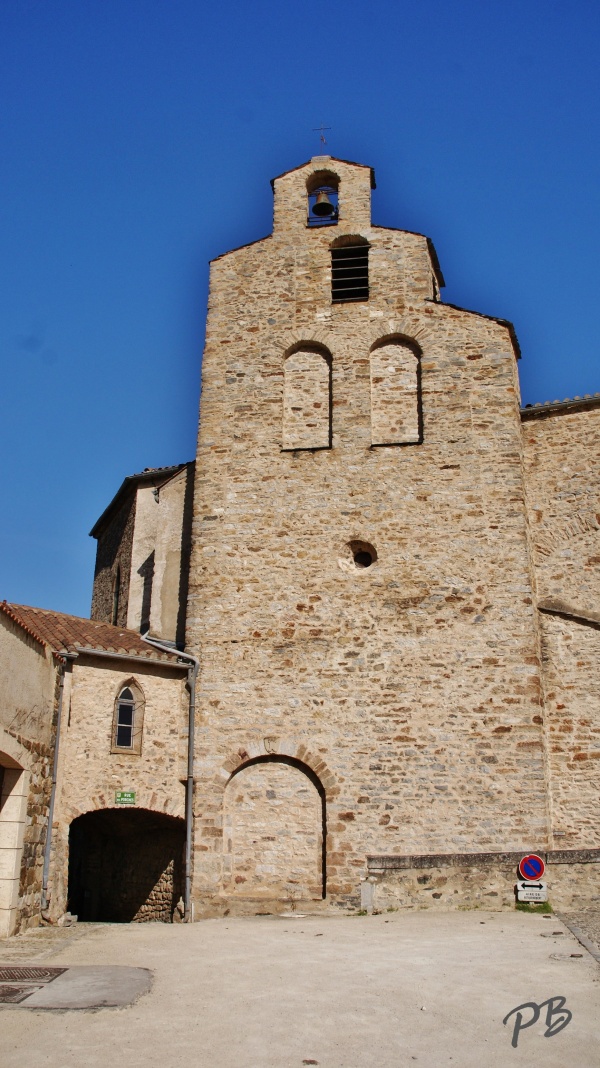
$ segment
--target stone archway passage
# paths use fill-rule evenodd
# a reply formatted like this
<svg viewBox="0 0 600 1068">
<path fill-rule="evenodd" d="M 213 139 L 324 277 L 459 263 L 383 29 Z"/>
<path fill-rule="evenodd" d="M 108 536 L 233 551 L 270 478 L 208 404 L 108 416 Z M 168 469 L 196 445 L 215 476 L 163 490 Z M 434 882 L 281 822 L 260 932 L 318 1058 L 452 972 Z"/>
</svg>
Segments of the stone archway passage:
<svg viewBox="0 0 600 1068">
<path fill-rule="evenodd" d="M 176 906 L 183 892 L 183 855 L 185 836 L 184 820 L 143 809 L 106 809 L 85 814 L 72 821 L 69 838 L 69 910 L 84 921 L 129 922 L 172 921 Z"/>
<path fill-rule="evenodd" d="M 224 801 L 224 892 L 232 897 L 284 901 L 316 900 L 325 897 L 325 801 L 323 789 L 314 773 L 300 762 L 284 757 L 260 757 L 238 768 L 228 783 Z"/>
</svg>

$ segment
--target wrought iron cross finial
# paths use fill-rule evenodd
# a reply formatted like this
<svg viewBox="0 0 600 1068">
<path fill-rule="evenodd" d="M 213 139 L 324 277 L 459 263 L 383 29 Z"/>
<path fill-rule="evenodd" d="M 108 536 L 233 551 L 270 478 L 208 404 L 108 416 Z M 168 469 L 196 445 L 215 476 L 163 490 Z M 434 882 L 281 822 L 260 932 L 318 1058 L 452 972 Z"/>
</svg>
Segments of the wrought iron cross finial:
<svg viewBox="0 0 600 1068">
<path fill-rule="evenodd" d="M 330 130 L 332 127 L 327 127 L 322 124 L 319 128 L 313 128 L 313 132 L 320 132 L 320 144 L 326 144 L 327 142 L 323 132 L 326 130 Z"/>
</svg>

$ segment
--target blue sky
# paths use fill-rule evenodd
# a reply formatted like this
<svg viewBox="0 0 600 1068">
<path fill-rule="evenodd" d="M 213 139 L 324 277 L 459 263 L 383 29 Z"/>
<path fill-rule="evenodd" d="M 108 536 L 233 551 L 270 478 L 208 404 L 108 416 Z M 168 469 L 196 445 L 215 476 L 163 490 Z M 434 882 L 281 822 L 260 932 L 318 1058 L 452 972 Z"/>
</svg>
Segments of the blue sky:
<svg viewBox="0 0 600 1068">
<path fill-rule="evenodd" d="M 373 222 L 426 233 L 433 238 L 446 279 L 445 301 L 513 320 L 522 346 L 521 376 L 523 403 L 600 392 L 596 311 L 600 147 L 598 138 L 600 9 L 588 1 L 440 0 L 409 4 L 401 0 L 329 0 L 325 5 L 228 0 L 4 0 L 0 12 L 0 200 L 2 247 L 0 266 L 0 434 L 4 477 L 0 556 L 0 598 L 88 615 L 95 544 L 87 533 L 128 473 L 193 457 L 209 258 L 271 231 L 271 177 L 319 153 L 318 124 L 331 125 L 327 148 L 333 155 L 374 165 L 378 184 L 373 200 Z"/>
</svg>

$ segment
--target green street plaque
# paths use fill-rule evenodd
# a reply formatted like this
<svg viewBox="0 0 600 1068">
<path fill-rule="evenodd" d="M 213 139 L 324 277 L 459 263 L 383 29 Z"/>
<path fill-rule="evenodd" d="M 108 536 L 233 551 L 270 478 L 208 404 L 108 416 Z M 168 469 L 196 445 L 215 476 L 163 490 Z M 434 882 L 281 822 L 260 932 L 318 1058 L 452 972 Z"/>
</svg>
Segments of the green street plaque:
<svg viewBox="0 0 600 1068">
<path fill-rule="evenodd" d="M 135 791 L 115 791 L 115 803 L 123 805 L 134 805 L 136 802 L 136 795 Z"/>
</svg>

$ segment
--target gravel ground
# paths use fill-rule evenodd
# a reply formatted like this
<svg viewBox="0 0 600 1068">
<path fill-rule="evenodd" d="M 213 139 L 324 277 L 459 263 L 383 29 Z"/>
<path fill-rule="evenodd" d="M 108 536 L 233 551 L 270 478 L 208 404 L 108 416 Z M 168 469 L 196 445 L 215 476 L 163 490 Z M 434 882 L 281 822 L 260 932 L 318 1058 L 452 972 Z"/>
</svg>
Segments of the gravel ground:
<svg viewBox="0 0 600 1068">
<path fill-rule="evenodd" d="M 42 926 L 28 929 L 23 933 L 7 939 L 0 939 L 0 962 L 21 963 L 35 963 L 43 960 L 65 949 L 74 942 L 86 936 L 89 931 L 97 927 L 102 928 L 102 924 L 90 924 L 80 925 L 76 924 L 72 927 L 66 927 Z"/>
<path fill-rule="evenodd" d="M 566 920 L 581 931 L 595 946 L 600 954 L 600 911 L 591 909 L 590 910 L 570 911 L 563 914 Z"/>
</svg>

